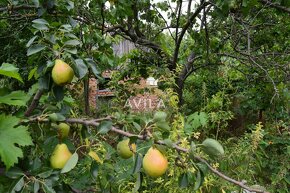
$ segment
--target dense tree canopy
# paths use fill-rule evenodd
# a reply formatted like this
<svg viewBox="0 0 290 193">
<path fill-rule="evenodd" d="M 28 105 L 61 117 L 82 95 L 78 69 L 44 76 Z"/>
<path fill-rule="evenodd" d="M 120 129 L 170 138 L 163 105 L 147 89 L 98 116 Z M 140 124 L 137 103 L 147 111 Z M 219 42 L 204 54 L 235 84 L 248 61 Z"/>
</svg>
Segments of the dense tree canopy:
<svg viewBox="0 0 290 193">
<path fill-rule="evenodd" d="M 228 192 L 272 192 L 287 193 L 290 181 L 289 168 L 289 155 L 290 151 L 289 130 L 290 2 L 286 0 L 157 0 L 96 0 L 52 0 L 12 1 L 0 0 L 0 115 L 0 192 Z M 108 100 L 98 100 L 96 109 L 91 108 L 89 102 L 90 78 L 96 78 L 100 84 L 107 82 L 102 76 L 102 72 L 109 69 L 114 71 L 107 85 L 116 95 Z M 154 111 L 134 112 L 127 103 L 129 98 L 146 94 L 157 96 L 164 104 L 161 109 Z M 155 167 L 142 160 L 151 150 L 157 150 L 161 165 L 155 166 L 163 169 L 158 178 L 159 172 L 149 170 Z M 123 55 L 116 55 L 112 48 L 125 40 L 132 42 L 136 48 Z M 158 79 L 158 87 L 142 86 L 138 85 L 141 77 Z M 124 138 L 126 142 L 122 149 L 126 155 L 121 155 L 117 144 Z M 63 77 L 70 67 L 69 76 L 75 75 L 71 83 L 71 77 Z"/>
</svg>

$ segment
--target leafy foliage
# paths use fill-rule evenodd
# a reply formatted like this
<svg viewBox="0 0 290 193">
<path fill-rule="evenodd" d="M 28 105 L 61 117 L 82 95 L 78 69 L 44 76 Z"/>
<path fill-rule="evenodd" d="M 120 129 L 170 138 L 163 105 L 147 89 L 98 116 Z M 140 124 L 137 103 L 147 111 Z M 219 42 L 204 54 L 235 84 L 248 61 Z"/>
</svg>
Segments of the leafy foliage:
<svg viewBox="0 0 290 193">
<path fill-rule="evenodd" d="M 12 116 L 6 116 L 2 114 L 0 116 L 0 153 L 1 159 L 4 163 L 8 169 L 16 163 L 18 163 L 18 158 L 23 158 L 23 152 L 18 146 L 22 147 L 25 146 L 32 145 L 33 143 L 28 131 L 27 132 L 27 127 L 22 126 L 14 127 L 19 123 L 20 119 L 17 118 Z"/>
<path fill-rule="evenodd" d="M 264 0 L 194 1 L 135 1 L 123 0 L 97 1 L 55 0 L 39 1 L 12 0 L 8 2 L 0 1 L 0 76 L 0 157 L 0 192 L 179 192 L 243 192 L 244 190 L 209 173 L 209 166 L 224 172 L 230 176 L 271 192 L 287 193 L 289 184 L 289 112 L 289 37 L 289 3 L 285 0 L 268 1 Z M 161 150 L 168 159 L 170 167 L 162 177 L 155 179 L 148 177 L 142 167 L 142 159 L 148 149 L 153 146 Z M 98 100 L 97 109 L 90 111 L 87 95 L 95 90 L 89 86 L 90 79 L 96 78 L 100 84 L 106 84 L 108 80 L 102 77 L 101 72 L 109 69 L 114 70 L 108 85 L 115 95 L 111 100 Z M 58 86 L 52 81 L 51 72 L 56 59 L 62 59 L 72 67 L 76 75 L 70 85 Z M 165 105 L 157 111 L 135 112 L 126 105 L 127 99 L 141 96 L 157 96 Z M 55 146 L 60 143 L 66 144 L 71 152 L 75 152 L 62 170 L 53 170 L 48 161 Z M 116 144 L 123 139 L 123 135 L 129 137 L 131 142 L 137 145 L 136 155 L 127 160 L 121 159 L 116 152 Z M 67 121 L 71 128 L 68 138 L 61 138 L 55 125 Z M 157 87 L 141 86 L 139 82 L 151 76 L 158 80 Z M 189 154 L 182 151 L 176 152 L 175 147 L 189 150 Z M 196 158 L 203 157 L 208 160 L 208 165 Z M 127 50 L 125 38 L 133 49 Z"/>
<path fill-rule="evenodd" d="M 14 78 L 18 80 L 23 83 L 23 81 L 19 73 L 18 74 L 19 69 L 17 68 L 12 64 L 7 63 L 3 63 L 0 68 L 0 74 L 6 76 Z"/>
<path fill-rule="evenodd" d="M 20 106 L 26 106 L 26 104 L 29 99 L 25 92 L 21 91 L 14 91 L 10 93 L 2 96 L 0 96 L 0 103 L 11 105 Z"/>
</svg>

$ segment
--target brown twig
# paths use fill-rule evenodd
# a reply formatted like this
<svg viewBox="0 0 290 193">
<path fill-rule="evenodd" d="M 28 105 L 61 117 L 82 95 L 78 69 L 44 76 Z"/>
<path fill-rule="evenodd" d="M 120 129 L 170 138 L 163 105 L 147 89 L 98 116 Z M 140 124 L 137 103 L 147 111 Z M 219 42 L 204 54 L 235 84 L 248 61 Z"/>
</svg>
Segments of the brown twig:
<svg viewBox="0 0 290 193">
<path fill-rule="evenodd" d="M 270 5 L 269 6 L 285 12 L 290 13 L 290 8 L 285 7 L 280 5 L 277 3 L 272 2 L 267 0 L 260 0 L 261 3 L 266 5 Z"/>
<path fill-rule="evenodd" d="M 11 11 L 24 10 L 28 10 L 35 9 L 38 7 L 31 5 L 23 5 L 15 6 L 9 5 L 6 7 L 0 7 L 0 12 L 5 11 Z"/>
<path fill-rule="evenodd" d="M 195 159 L 207 165 L 207 166 L 211 172 L 222 178 L 227 181 L 236 185 L 242 188 L 251 192 L 262 193 L 269 193 L 269 192 L 261 190 L 254 189 L 244 184 L 246 183 L 239 181 L 238 181 L 234 179 L 227 176 L 221 172 L 212 167 L 206 160 L 198 156 L 194 155 L 194 159 Z M 100 122 L 96 122 L 96 120 L 94 119 L 89 119 L 73 118 L 70 118 L 66 119 L 67 124 L 68 123 L 72 123 L 71 124 L 75 123 L 82 124 L 89 126 L 94 126 L 96 127 L 100 125 Z M 141 140 L 148 140 L 151 138 L 147 136 L 145 139 L 143 135 L 138 135 L 119 129 L 116 127 L 112 126 L 111 131 L 124 136 L 129 137 L 136 137 Z M 189 149 L 178 146 L 176 143 L 172 145 L 172 148 L 177 149 L 175 150 L 179 151 L 187 153 L 189 152 Z M 35 117 L 30 119 L 29 118 L 29 122 L 49 122 L 49 119 L 45 119 L 37 117 Z M 155 141 L 156 144 L 165 145 L 167 144 L 161 140 L 157 140 L 159 141 Z"/>
<path fill-rule="evenodd" d="M 175 28 L 173 27 L 177 28 L 176 27 L 175 25 L 174 27 L 169 25 L 167 22 L 167 21 L 163 16 L 160 11 L 155 7 L 157 6 L 153 6 L 153 7 L 155 10 L 156 11 L 157 11 L 159 16 L 161 17 L 164 22 L 166 26 L 166 27 L 161 28 L 160 33 L 165 29 L 167 29 L 169 33 L 173 40 L 175 40 L 175 38 L 172 33 L 170 29 L 171 28 Z M 156 35 L 155 36 L 156 38 Z"/>
<path fill-rule="evenodd" d="M 170 69 L 173 70 L 176 68 L 176 64 L 178 59 L 179 51 L 181 44 L 181 43 L 186 32 L 192 23 L 194 19 L 198 16 L 203 9 L 205 7 L 210 4 L 207 2 L 203 2 L 205 3 L 201 4 L 189 18 L 185 24 L 182 28 L 182 29 L 178 38 L 176 41 L 175 49 L 174 51 L 172 65 L 171 63 Z"/>
<path fill-rule="evenodd" d="M 29 117 L 34 109 L 36 108 L 41 97 L 43 93 L 43 90 L 39 89 L 41 90 L 38 90 L 33 99 L 33 100 L 30 105 L 26 111 L 24 115 L 27 117 Z"/>
</svg>

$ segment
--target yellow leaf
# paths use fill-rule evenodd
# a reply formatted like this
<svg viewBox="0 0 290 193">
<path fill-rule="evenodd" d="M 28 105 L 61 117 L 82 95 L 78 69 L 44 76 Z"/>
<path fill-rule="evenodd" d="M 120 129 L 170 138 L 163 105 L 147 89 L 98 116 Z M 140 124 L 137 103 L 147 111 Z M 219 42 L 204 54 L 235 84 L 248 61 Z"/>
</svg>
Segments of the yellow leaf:
<svg viewBox="0 0 290 193">
<path fill-rule="evenodd" d="M 102 164 L 103 162 L 99 157 L 94 151 L 91 151 L 87 154 L 96 161 Z"/>
</svg>

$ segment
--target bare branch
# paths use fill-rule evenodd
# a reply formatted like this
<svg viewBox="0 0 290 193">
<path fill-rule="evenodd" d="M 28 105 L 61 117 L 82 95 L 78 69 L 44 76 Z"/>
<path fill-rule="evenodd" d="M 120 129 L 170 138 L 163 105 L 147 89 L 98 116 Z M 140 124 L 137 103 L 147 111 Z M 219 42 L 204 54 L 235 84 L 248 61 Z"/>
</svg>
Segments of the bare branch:
<svg viewBox="0 0 290 193">
<path fill-rule="evenodd" d="M 209 62 L 209 52 L 210 42 L 209 33 L 207 25 L 207 12 L 205 8 L 204 6 L 203 10 L 203 14 L 204 20 L 203 19 L 205 32 L 206 46 L 207 62 Z M 210 9 L 210 5 L 208 9 L 208 10 Z"/>
<path fill-rule="evenodd" d="M 177 4 L 177 8 L 176 9 L 178 10 L 178 14 L 176 23 L 175 40 L 175 41 L 177 45 L 178 37 L 178 32 L 179 26 L 179 22 L 181 15 L 182 4 L 182 0 L 179 0 Z"/>
<path fill-rule="evenodd" d="M 159 15 L 163 20 L 166 26 L 165 28 L 162 28 L 161 33 L 164 29 L 168 29 L 168 30 L 170 34 L 174 41 L 175 39 L 170 29 L 171 28 L 175 28 L 173 27 L 168 25 L 167 21 L 166 20 L 163 16 L 155 6 L 152 7 L 157 11 Z"/>
<path fill-rule="evenodd" d="M 176 66 L 176 63 L 178 59 L 179 49 L 183 38 L 186 32 L 192 23 L 193 21 L 203 9 L 205 7 L 211 3 L 207 2 L 203 2 L 205 3 L 201 4 L 189 18 L 186 23 L 182 28 L 181 32 L 177 40 L 175 47 L 173 59 L 172 64 L 168 66 L 171 70 L 175 70 Z"/>
<path fill-rule="evenodd" d="M 144 37 L 144 35 L 140 30 L 140 18 L 139 20 L 138 16 L 137 2 L 139 1 L 135 0 L 134 0 L 132 5 L 131 7 L 133 11 L 133 17 L 135 25 L 134 23 L 133 27 L 134 29 L 137 35 L 137 36 L 142 37 Z"/>
<path fill-rule="evenodd" d="M 190 17 L 190 13 L 192 2 L 192 0 L 189 0 L 188 2 L 187 13 L 187 17 Z"/>
<path fill-rule="evenodd" d="M 24 114 L 26 117 L 30 116 L 32 112 L 37 106 L 41 97 L 43 93 L 43 90 L 39 89 L 41 90 L 38 90 L 34 97 L 32 102 L 31 103 L 29 107 Z"/>
<path fill-rule="evenodd" d="M 30 5 L 21 5 L 17 6 L 9 5 L 6 7 L 0 7 L 0 12 L 7 11 L 11 11 L 26 10 L 32 10 L 37 8 L 36 6 Z"/>
<path fill-rule="evenodd" d="M 278 4 L 270 1 L 268 0 L 260 0 L 261 3 L 277 9 L 288 13 L 290 14 L 290 8 L 285 7 Z"/>
<path fill-rule="evenodd" d="M 266 69 L 252 58 L 253 57 L 249 56 L 250 61 L 260 68 L 262 70 L 263 70 L 266 75 L 272 83 L 272 84 L 274 88 L 274 94 L 272 98 L 271 99 L 271 103 L 272 103 L 275 97 L 278 96 L 279 96 L 279 90 L 278 90 L 274 81 Z"/>
<path fill-rule="evenodd" d="M 192 59 L 193 60 L 188 60 L 188 61 L 184 66 L 178 77 L 177 82 L 177 90 L 179 101 L 179 105 L 180 107 L 183 103 L 183 92 L 184 84 L 186 80 L 191 74 L 199 69 L 204 68 L 208 66 L 213 65 L 213 64 L 208 62 L 206 63 L 195 67 L 194 64 L 194 62 L 198 59 L 202 58 L 202 56 L 198 56 Z"/>
</svg>

